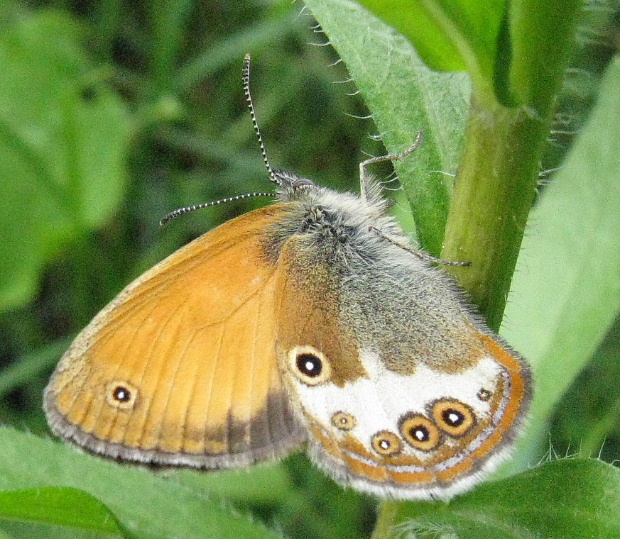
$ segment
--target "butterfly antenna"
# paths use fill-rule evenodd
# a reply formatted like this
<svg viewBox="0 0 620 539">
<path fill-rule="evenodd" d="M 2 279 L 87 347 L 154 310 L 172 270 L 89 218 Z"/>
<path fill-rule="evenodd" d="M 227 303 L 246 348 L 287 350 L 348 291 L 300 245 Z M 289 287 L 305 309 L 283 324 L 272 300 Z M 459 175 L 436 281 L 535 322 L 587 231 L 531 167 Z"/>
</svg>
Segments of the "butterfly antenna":
<svg viewBox="0 0 620 539">
<path fill-rule="evenodd" d="M 253 126 L 258 140 L 263 161 L 267 169 L 270 181 L 280 186 L 281 184 L 270 165 L 262 138 L 256 115 L 250 90 L 250 77 L 251 55 L 247 53 L 244 60 L 243 73 L 243 86 L 245 95 Z"/>
<path fill-rule="evenodd" d="M 272 193 L 262 192 L 253 192 L 239 195 L 205 203 L 179 208 L 165 215 L 160 221 L 160 225 L 165 225 L 170 221 L 182 215 L 204 208 L 235 201 L 242 200 L 247 198 L 263 196 L 270 197 L 276 196 Z"/>
<path fill-rule="evenodd" d="M 274 172 L 269 163 L 266 151 L 258 124 L 250 90 L 250 72 L 251 58 L 250 54 L 246 54 L 244 61 L 243 72 L 243 87 L 253 126 L 258 140 L 263 161 L 267 169 L 270 181 L 280 186 L 282 183 Z M 264 196 L 271 197 L 276 195 L 272 193 L 262 192 L 252 192 L 205 203 L 179 208 L 165 215 L 160 221 L 160 225 L 165 225 L 170 221 L 182 215 L 204 208 L 235 201 L 241 200 L 252 197 Z"/>
</svg>

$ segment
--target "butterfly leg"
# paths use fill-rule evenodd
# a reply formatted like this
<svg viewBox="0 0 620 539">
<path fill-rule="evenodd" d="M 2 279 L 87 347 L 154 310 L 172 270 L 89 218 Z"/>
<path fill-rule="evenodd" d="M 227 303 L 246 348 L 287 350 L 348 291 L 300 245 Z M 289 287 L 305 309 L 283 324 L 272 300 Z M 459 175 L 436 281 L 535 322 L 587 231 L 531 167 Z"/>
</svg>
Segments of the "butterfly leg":
<svg viewBox="0 0 620 539">
<path fill-rule="evenodd" d="M 425 261 L 449 266 L 466 267 L 471 266 L 471 262 L 454 261 L 450 261 L 436 257 L 424 251 L 410 247 L 410 246 L 403 244 L 386 235 L 380 230 L 375 227 L 370 227 L 369 229 L 384 239 L 410 253 Z"/>
<path fill-rule="evenodd" d="M 361 162 L 359 166 L 360 170 L 360 186 L 362 199 L 366 200 L 366 195 L 368 191 L 368 185 L 371 181 L 371 177 L 366 169 L 369 165 L 381 162 L 401 160 L 416 150 L 421 145 L 423 138 L 423 132 L 419 132 L 416 137 L 412 145 L 405 151 L 399 154 L 390 154 L 371 158 Z"/>
</svg>

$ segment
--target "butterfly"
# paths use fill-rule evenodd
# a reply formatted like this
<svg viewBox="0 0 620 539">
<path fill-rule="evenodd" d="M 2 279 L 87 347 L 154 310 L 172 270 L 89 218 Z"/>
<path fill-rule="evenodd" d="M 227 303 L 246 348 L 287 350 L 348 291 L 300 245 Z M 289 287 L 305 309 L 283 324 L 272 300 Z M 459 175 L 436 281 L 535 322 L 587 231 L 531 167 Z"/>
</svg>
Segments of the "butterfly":
<svg viewBox="0 0 620 539">
<path fill-rule="evenodd" d="M 367 172 L 368 165 L 378 161 L 400 159 L 413 151 L 371 159 L 361 164 L 361 195 L 338 192 L 288 172 L 272 170 L 266 157 L 249 90 L 250 57 L 244 63 L 244 89 L 270 179 L 277 185 L 277 203 L 232 219 L 185 246 L 133 281 L 81 331 L 56 368 L 44 395 L 44 409 L 53 433 L 94 453 L 122 461 L 154 465 L 217 469 L 236 468 L 284 456 L 306 443 L 312 460 L 336 481 L 366 493 L 394 499 L 448 498 L 470 488 L 507 456 L 524 421 L 533 390 L 528 363 L 483 323 L 463 294 L 431 256 L 414 248 L 391 215 L 378 183 Z"/>
</svg>

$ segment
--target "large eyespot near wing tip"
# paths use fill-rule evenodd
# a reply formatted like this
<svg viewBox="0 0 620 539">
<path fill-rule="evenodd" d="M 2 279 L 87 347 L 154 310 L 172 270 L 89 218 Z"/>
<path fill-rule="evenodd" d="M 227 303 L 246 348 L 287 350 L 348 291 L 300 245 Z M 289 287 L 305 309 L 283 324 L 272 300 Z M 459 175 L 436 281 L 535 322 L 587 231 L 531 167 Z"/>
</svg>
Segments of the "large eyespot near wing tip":
<svg viewBox="0 0 620 539">
<path fill-rule="evenodd" d="M 126 381 L 122 380 L 116 380 L 107 385 L 105 398 L 108 405 L 124 410 L 130 410 L 135 406 L 138 400 L 139 394 L 138 388 Z"/>
</svg>

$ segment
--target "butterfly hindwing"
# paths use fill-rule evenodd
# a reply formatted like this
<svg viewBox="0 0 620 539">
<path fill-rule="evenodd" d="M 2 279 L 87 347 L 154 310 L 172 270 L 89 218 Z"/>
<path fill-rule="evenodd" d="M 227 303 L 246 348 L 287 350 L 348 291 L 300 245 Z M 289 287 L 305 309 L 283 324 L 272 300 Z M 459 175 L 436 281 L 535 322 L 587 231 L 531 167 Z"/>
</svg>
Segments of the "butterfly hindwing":
<svg viewBox="0 0 620 539">
<path fill-rule="evenodd" d="M 449 279 L 410 252 L 386 241 L 383 246 L 357 250 L 350 244 L 337 248 L 327 234 L 292 238 L 282 249 L 276 292 L 278 358 L 294 407 L 310 434 L 310 453 L 317 465 L 340 482 L 376 495 L 410 499 L 449 496 L 466 490 L 479 480 L 480 472 L 492 469 L 507 454 L 529 400 L 529 371 L 522 359 L 470 313 Z"/>
</svg>

